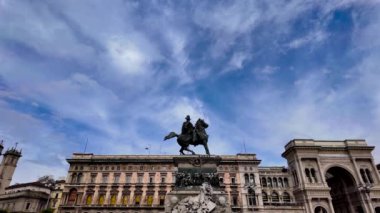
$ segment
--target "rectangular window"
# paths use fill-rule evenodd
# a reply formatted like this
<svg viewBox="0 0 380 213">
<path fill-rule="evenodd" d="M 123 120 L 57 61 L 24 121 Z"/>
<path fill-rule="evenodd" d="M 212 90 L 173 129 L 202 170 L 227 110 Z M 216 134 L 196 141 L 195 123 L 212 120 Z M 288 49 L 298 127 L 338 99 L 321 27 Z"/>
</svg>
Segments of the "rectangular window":
<svg viewBox="0 0 380 213">
<path fill-rule="evenodd" d="M 129 203 L 129 196 L 127 195 L 123 195 L 122 201 L 123 205 L 128 205 Z"/>
<path fill-rule="evenodd" d="M 130 183 L 131 181 L 131 176 L 130 175 L 126 175 L 126 183 Z"/>
<path fill-rule="evenodd" d="M 152 175 L 150 178 L 149 176 L 149 183 L 153 183 L 154 179 Z"/>
<path fill-rule="evenodd" d="M 152 206 L 153 202 L 153 195 L 148 195 L 147 198 L 147 204 L 148 206 Z"/>
<path fill-rule="evenodd" d="M 224 183 L 224 181 L 222 177 L 219 178 L 219 183 L 222 184 Z"/>
<path fill-rule="evenodd" d="M 235 184 L 235 178 L 233 176 L 231 179 L 231 183 L 234 184 Z"/>
<path fill-rule="evenodd" d="M 138 180 L 137 183 L 143 183 L 143 176 L 138 176 Z"/>
<path fill-rule="evenodd" d="M 103 174 L 103 178 L 102 182 L 105 183 L 109 182 L 108 181 L 108 174 Z"/>
<path fill-rule="evenodd" d="M 119 183 L 119 180 L 120 176 L 121 175 L 117 174 L 115 175 L 114 176 L 114 183 Z"/>
<path fill-rule="evenodd" d="M 95 183 L 96 182 L 96 178 L 97 174 L 91 174 L 90 183 Z"/>
<path fill-rule="evenodd" d="M 135 205 L 140 205 L 141 197 L 141 195 L 136 195 L 135 198 Z"/>
<path fill-rule="evenodd" d="M 232 202 L 233 206 L 237 206 L 238 205 L 238 201 L 237 196 L 233 196 L 232 198 Z"/>
<path fill-rule="evenodd" d="M 162 177 L 161 179 L 161 183 L 165 183 L 166 181 L 165 177 Z"/>
<path fill-rule="evenodd" d="M 24 209 L 28 210 L 30 206 L 30 203 L 27 203 L 26 206 L 26 208 Z"/>
<path fill-rule="evenodd" d="M 160 195 L 160 204 L 158 205 L 163 206 L 165 202 L 165 195 Z"/>
</svg>

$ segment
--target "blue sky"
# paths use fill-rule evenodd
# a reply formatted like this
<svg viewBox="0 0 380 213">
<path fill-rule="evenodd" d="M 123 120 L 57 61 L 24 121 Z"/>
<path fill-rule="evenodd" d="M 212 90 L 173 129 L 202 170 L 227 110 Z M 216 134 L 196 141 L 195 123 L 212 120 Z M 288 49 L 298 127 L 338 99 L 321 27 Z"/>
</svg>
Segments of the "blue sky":
<svg viewBox="0 0 380 213">
<path fill-rule="evenodd" d="M 187 113 L 195 120 L 200 116 L 209 122 L 210 149 L 213 154 L 234 154 L 245 151 L 256 153 L 264 165 L 287 165 L 281 155 L 287 142 L 294 138 L 307 138 L 341 140 L 352 138 L 364 138 L 371 145 L 379 146 L 380 128 L 380 2 L 372 0 L 335 0 L 309 1 L 305 0 L 243 1 L 69 1 L 22 1 L 0 0 L 0 135 L 8 148 L 17 142 L 24 151 L 12 183 L 30 181 L 49 173 L 56 177 L 65 176 L 68 166 L 65 159 L 75 152 L 82 152 L 88 139 L 87 152 L 99 154 L 148 154 L 144 147 L 151 146 L 151 154 L 178 154 L 178 147 L 175 140 L 162 142 L 163 137 L 170 131 L 179 131 Z M 380 147 L 374 151 L 375 160 L 379 163 Z M 201 147 L 196 147 L 197 152 L 204 153 Z"/>
</svg>

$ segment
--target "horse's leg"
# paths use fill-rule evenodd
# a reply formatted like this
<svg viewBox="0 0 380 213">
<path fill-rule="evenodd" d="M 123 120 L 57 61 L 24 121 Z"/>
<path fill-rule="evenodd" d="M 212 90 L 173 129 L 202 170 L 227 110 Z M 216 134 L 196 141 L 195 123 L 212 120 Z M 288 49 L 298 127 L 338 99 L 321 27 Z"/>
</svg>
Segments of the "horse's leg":
<svg viewBox="0 0 380 213">
<path fill-rule="evenodd" d="M 190 149 L 187 147 L 186 146 L 185 150 L 191 152 L 193 156 L 194 154 L 195 156 L 195 152 Z"/>
<path fill-rule="evenodd" d="M 210 154 L 208 147 L 207 141 L 203 143 L 205 150 L 207 155 L 211 155 Z"/>
<path fill-rule="evenodd" d="M 186 149 L 183 147 L 181 147 L 180 151 L 179 149 L 180 155 L 185 155 L 185 153 L 183 151 Z"/>
</svg>

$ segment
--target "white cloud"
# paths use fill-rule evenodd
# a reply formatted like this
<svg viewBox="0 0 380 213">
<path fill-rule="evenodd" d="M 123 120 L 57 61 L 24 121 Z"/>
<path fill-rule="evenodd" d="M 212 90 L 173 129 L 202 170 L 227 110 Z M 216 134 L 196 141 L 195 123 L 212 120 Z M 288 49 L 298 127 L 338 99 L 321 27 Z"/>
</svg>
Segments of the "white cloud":
<svg viewBox="0 0 380 213">
<path fill-rule="evenodd" d="M 52 57 L 56 57 L 63 60 L 68 59 L 75 59 L 84 64 L 90 63 L 91 58 L 95 56 L 95 52 L 94 48 L 81 42 L 79 42 L 73 30 L 61 19 L 56 16 L 47 4 L 38 3 L 34 6 L 24 2 L 14 2 L 8 1 L 4 5 L 0 14 L 0 18 L 4 21 L 0 21 L 0 28 L 3 33 L 1 37 L 9 40 L 13 40 L 28 45 L 40 54 Z"/>
<path fill-rule="evenodd" d="M 143 74 L 147 72 L 152 72 L 151 65 L 154 62 L 159 60 L 160 54 L 156 50 L 151 42 L 144 38 L 144 35 L 139 34 L 135 36 L 128 35 L 123 37 L 119 36 L 115 36 L 109 39 L 106 45 L 109 53 L 110 59 L 118 70 L 127 74 Z"/>
<path fill-rule="evenodd" d="M 265 75 L 263 76 L 271 75 L 276 72 L 279 68 L 280 67 L 267 65 L 266 66 L 259 68 L 255 69 L 254 72 L 255 73 L 259 75 Z"/>
<path fill-rule="evenodd" d="M 245 53 L 241 52 L 237 52 L 235 53 L 234 53 L 230 59 L 230 60 L 227 67 L 226 66 L 226 71 L 231 71 L 240 70 L 244 67 L 244 63 L 248 58 L 249 60 L 250 54 Z"/>
<path fill-rule="evenodd" d="M 295 39 L 288 44 L 287 45 L 290 49 L 294 49 L 299 48 L 308 44 L 313 46 L 314 45 L 319 44 L 328 38 L 328 33 L 325 33 L 327 32 L 321 30 L 317 30 L 317 31 L 310 32 L 310 33 L 303 37 Z"/>
<path fill-rule="evenodd" d="M 212 7 L 208 5 L 200 5 L 195 12 L 194 17 L 196 23 L 203 27 L 207 28 L 212 29 L 220 33 L 225 33 L 229 35 L 234 35 L 242 33 L 246 33 L 254 28 L 257 24 L 261 18 L 262 11 L 258 4 L 254 1 L 242 1 L 238 2 L 227 3 L 230 5 L 226 5 L 226 3 L 219 2 L 219 4 L 212 5 Z"/>
<path fill-rule="evenodd" d="M 230 6 L 218 4 L 213 7 L 198 4 L 188 13 L 174 7 L 165 7 L 160 11 L 152 10 L 143 16 L 134 10 L 140 6 L 141 2 L 129 3 L 119 1 L 112 4 L 81 4 L 76 1 L 47 6 L 43 4 L 32 7 L 18 2 L 9 4 L 0 16 L 6 20 L 0 23 L 0 28 L 5 32 L 1 38 L 12 39 L 26 44 L 48 58 L 29 58 L 0 46 L 1 75 L 9 90 L 0 91 L 1 96 L 25 102 L 36 108 L 45 107 L 53 112 L 53 119 L 59 124 L 50 124 L 48 120 L 34 118 L 26 112 L 17 112 L 4 102 L 0 103 L 0 113 L 3 122 L 0 126 L 0 134 L 11 142 L 20 140 L 24 153 L 14 181 L 29 181 L 50 171 L 61 176 L 67 168 L 64 158 L 83 148 L 79 141 L 89 137 L 88 151 L 100 154 L 122 154 L 145 153 L 144 147 L 151 144 L 153 153 L 177 154 L 179 148 L 175 141 L 162 142 L 162 138 L 170 131 L 178 131 L 186 114 L 191 115 L 194 123 L 199 116 L 210 122 L 210 148 L 212 153 L 223 154 L 234 154 L 238 151 L 243 151 L 242 144 L 246 142 L 247 150 L 256 152 L 259 158 L 263 158 L 263 164 L 273 164 L 281 162 L 280 155 L 287 140 L 297 137 L 323 139 L 341 139 L 353 137 L 367 138 L 374 145 L 378 137 L 377 131 L 380 121 L 380 99 L 378 81 L 378 54 L 372 53 L 359 64 L 351 69 L 350 75 L 355 77 L 357 81 L 331 87 L 328 76 L 335 72 L 324 69 L 298 73 L 295 84 L 288 89 L 267 80 L 264 87 L 253 85 L 234 91 L 234 100 L 224 88 L 218 88 L 218 93 L 225 95 L 224 109 L 232 108 L 231 117 L 216 111 L 223 107 L 200 99 L 194 85 L 198 83 L 206 88 L 217 80 L 213 74 L 208 61 L 232 53 L 231 58 L 225 60 L 226 69 L 242 69 L 255 53 L 255 44 L 251 40 L 259 26 L 270 27 L 274 41 L 279 38 L 275 35 L 288 33 L 293 20 L 311 8 L 322 7 L 326 14 L 339 7 L 344 7 L 351 3 L 344 1 L 328 4 L 297 0 L 262 3 L 250 1 L 232 2 Z M 379 43 L 374 36 L 378 34 L 378 23 L 375 21 L 363 30 L 359 29 L 353 38 L 357 50 L 364 52 Z M 288 48 L 295 48 L 325 41 L 330 37 L 321 27 L 291 41 Z M 65 119 L 70 119 L 103 133 L 99 135 L 84 131 L 80 137 L 55 129 Z M 190 56 L 195 47 L 190 45 L 203 45 L 197 39 L 206 34 L 212 38 L 211 50 L 202 49 L 204 56 L 200 60 L 200 70 L 191 70 L 194 62 Z M 281 69 L 269 63 L 253 71 L 255 75 L 269 76 Z M 359 110 L 355 97 L 366 97 L 373 107 Z M 49 57 L 62 62 L 70 61 L 70 66 L 66 67 L 59 63 L 48 64 Z M 62 153 L 55 158 L 45 152 Z M 239 43 L 244 49 L 232 50 Z M 197 146 L 196 151 L 203 153 L 203 149 Z M 203 80 L 211 76 L 206 82 L 196 80 Z M 371 116 L 368 120 L 362 116 Z"/>
<path fill-rule="evenodd" d="M 41 176 L 46 174 L 63 175 L 66 171 L 67 164 L 64 160 L 64 153 L 75 149 L 76 145 L 69 140 L 65 138 L 63 134 L 56 131 L 42 121 L 25 114 L 9 109 L 6 103 L 0 101 L 0 113 L 2 116 L 2 121 L 0 124 L 0 135 L 1 139 L 4 139 L 4 148 L 6 149 L 14 146 L 15 142 L 18 142 L 18 148 L 22 150 L 22 156 L 18 164 L 12 183 L 21 182 L 32 181 Z"/>
</svg>

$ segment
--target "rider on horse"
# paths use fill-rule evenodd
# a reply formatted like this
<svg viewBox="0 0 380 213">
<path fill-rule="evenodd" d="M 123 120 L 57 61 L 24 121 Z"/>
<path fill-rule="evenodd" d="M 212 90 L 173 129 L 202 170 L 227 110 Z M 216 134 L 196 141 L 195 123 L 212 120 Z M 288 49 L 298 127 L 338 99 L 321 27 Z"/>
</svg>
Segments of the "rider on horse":
<svg viewBox="0 0 380 213">
<path fill-rule="evenodd" d="M 189 115 L 187 115 L 185 119 L 186 119 L 182 126 L 181 134 L 179 136 L 178 134 L 174 132 L 170 132 L 167 136 L 164 137 L 164 141 L 175 137 L 177 138 L 177 143 L 181 146 L 180 153 L 181 154 L 186 154 L 182 151 L 187 151 L 192 153 L 193 155 L 196 153 L 189 149 L 189 145 L 191 145 L 195 146 L 200 145 L 204 146 L 207 155 L 211 155 L 210 154 L 207 143 L 208 143 L 208 136 L 205 130 L 208 126 L 208 125 L 204 120 L 199 118 L 194 126 L 190 121 L 191 120 Z"/>
<path fill-rule="evenodd" d="M 181 134 L 184 135 L 186 135 L 192 138 L 192 141 L 195 142 L 196 140 L 196 131 L 193 125 L 190 121 L 191 119 L 189 115 L 188 115 L 184 118 L 187 120 L 183 123 L 182 128 Z"/>
</svg>

